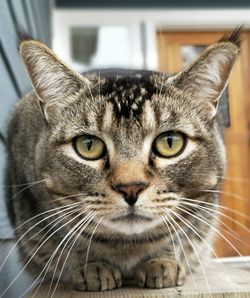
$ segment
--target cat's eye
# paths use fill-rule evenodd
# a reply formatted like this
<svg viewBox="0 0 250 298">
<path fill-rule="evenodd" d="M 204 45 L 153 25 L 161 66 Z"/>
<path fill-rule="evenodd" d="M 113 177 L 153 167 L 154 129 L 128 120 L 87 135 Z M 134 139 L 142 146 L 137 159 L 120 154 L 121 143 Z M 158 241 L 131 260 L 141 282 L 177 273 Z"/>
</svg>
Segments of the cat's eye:
<svg viewBox="0 0 250 298">
<path fill-rule="evenodd" d="M 168 131 L 159 135 L 155 140 L 153 145 L 153 149 L 154 153 L 162 157 L 169 158 L 174 157 L 182 153 L 184 149 L 186 144 L 186 140 L 185 136 L 181 133 L 172 131 Z"/>
<path fill-rule="evenodd" d="M 87 135 L 83 135 L 76 138 L 73 143 L 76 151 L 80 156 L 86 159 L 90 160 L 94 160 L 102 158 L 105 155 L 106 151 L 106 147 L 103 141 L 100 139 L 94 136 Z"/>
</svg>

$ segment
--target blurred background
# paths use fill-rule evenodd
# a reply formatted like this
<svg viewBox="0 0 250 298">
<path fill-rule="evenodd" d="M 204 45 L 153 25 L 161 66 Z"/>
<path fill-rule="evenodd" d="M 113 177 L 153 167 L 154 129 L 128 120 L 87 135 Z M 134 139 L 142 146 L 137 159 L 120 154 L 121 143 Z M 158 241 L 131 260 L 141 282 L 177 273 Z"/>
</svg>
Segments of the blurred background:
<svg viewBox="0 0 250 298">
<path fill-rule="evenodd" d="M 222 210 L 226 216 L 221 217 L 221 232 L 228 241 L 220 236 L 216 245 L 216 251 L 219 256 L 232 256 L 237 255 L 237 251 L 232 247 L 235 246 L 242 255 L 250 255 L 249 223 L 250 203 L 250 61 L 250 4 L 240 0 L 236 1 L 200 1 L 129 0 L 125 1 L 109 0 L 102 1 L 98 0 L 71 1 L 63 0 L 52 1 L 46 0 L 0 0 L 0 137 L 5 135 L 7 122 L 14 104 L 32 87 L 20 62 L 18 54 L 18 32 L 22 32 L 31 37 L 42 41 L 54 50 L 59 57 L 78 71 L 111 67 L 158 70 L 170 72 L 176 72 L 194 60 L 205 47 L 240 25 L 244 25 L 242 49 L 238 61 L 235 66 L 227 89 L 224 94 L 220 107 L 224 115 L 225 137 L 229 162 L 225 182 L 223 186 L 222 203 L 226 209 Z M 0 238 L 8 239 L 14 237 L 5 212 L 3 188 L 4 183 L 3 174 L 5 156 L 3 143 L 0 141 Z M 234 245 L 229 246 L 228 240 Z"/>
</svg>

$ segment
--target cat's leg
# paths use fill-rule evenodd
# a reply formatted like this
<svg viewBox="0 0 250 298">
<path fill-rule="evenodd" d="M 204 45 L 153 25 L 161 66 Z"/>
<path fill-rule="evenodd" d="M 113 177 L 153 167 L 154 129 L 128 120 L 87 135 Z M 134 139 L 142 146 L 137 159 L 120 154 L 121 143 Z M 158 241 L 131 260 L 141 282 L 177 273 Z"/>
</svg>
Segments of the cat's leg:
<svg viewBox="0 0 250 298">
<path fill-rule="evenodd" d="M 75 256 L 72 260 L 72 280 L 74 289 L 81 291 L 103 291 L 118 288 L 122 286 L 122 279 L 120 270 L 112 265 L 106 262 L 102 261 L 98 261 L 88 262 L 86 267 L 75 254 Z"/>
<path fill-rule="evenodd" d="M 135 270 L 135 278 L 137 282 L 138 286 L 142 287 L 155 288 L 163 288 L 177 286 L 181 285 L 184 283 L 186 275 L 186 270 L 183 264 L 168 256 L 164 256 L 156 257 L 146 261 L 142 261 L 142 262 L 138 264 Z"/>
</svg>

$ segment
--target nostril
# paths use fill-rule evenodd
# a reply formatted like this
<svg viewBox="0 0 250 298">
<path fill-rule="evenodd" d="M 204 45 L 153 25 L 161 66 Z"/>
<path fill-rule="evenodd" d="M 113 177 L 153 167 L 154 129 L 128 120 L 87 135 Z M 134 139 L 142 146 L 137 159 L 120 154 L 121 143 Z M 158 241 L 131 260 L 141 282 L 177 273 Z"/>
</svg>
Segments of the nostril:
<svg viewBox="0 0 250 298">
<path fill-rule="evenodd" d="M 120 183 L 120 184 L 113 185 L 112 188 L 118 192 L 123 194 L 126 202 L 130 205 L 134 205 L 137 200 L 138 196 L 139 193 L 148 187 L 148 183 L 142 182 L 133 182 L 135 183 L 124 184 Z"/>
<path fill-rule="evenodd" d="M 136 202 L 138 198 L 138 196 L 134 197 L 129 197 L 125 195 L 125 197 L 124 198 L 128 205 L 133 206 Z"/>
</svg>

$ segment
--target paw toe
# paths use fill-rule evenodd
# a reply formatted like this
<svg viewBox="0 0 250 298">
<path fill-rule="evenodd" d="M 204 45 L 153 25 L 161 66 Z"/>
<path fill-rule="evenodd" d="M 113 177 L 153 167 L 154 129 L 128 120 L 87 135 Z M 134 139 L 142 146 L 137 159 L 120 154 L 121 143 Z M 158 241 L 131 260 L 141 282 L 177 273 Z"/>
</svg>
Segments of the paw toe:
<svg viewBox="0 0 250 298">
<path fill-rule="evenodd" d="M 137 282 L 139 287 L 158 288 L 163 288 L 172 287 L 178 285 L 179 282 L 183 284 L 185 276 L 185 271 L 181 266 L 181 270 L 179 270 L 179 265 L 173 260 L 163 258 L 165 259 L 153 259 L 139 266 L 136 271 L 136 276 Z"/>
<path fill-rule="evenodd" d="M 121 274 L 119 270 L 107 264 L 99 262 L 95 262 L 97 263 L 89 263 L 86 269 L 83 274 L 85 282 L 86 282 L 86 290 L 91 291 L 104 291 L 116 288 L 121 286 L 122 283 L 121 278 Z"/>
</svg>

